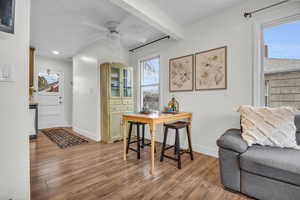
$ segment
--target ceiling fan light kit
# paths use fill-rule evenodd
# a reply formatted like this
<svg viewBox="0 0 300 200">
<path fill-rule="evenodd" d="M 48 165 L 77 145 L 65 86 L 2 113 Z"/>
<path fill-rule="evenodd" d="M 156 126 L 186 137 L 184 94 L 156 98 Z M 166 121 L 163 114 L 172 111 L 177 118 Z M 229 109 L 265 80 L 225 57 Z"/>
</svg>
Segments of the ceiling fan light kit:
<svg viewBox="0 0 300 200">
<path fill-rule="evenodd" d="M 120 36 L 118 32 L 111 32 L 107 34 L 108 39 L 115 41 L 113 40 L 119 40 L 120 38 Z"/>
<path fill-rule="evenodd" d="M 116 34 L 120 33 L 117 31 L 117 27 L 121 24 L 119 22 L 113 21 L 108 21 L 106 24 L 107 29 L 112 33 L 118 33 Z"/>
</svg>

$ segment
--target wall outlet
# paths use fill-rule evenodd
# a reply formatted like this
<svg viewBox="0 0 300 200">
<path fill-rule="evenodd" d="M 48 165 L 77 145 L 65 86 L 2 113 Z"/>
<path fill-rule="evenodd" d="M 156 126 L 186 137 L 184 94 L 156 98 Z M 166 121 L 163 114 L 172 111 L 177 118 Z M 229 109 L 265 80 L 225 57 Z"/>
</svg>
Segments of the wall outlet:
<svg viewBox="0 0 300 200">
<path fill-rule="evenodd" d="M 1 65 L 0 63 L 0 82 L 13 82 L 15 81 L 14 76 L 14 67 L 13 65 L 3 64 Z"/>
</svg>

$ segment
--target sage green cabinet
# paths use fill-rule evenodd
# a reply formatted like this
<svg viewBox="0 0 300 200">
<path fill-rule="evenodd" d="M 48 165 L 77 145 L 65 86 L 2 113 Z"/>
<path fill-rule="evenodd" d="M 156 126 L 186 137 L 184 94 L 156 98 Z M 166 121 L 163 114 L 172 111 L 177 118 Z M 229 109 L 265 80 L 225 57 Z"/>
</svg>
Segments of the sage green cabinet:
<svg viewBox="0 0 300 200">
<path fill-rule="evenodd" d="M 100 67 L 100 73 L 101 113 L 101 141 L 105 143 L 111 143 L 122 139 L 121 120 L 123 113 L 129 113 L 134 111 L 133 88 L 133 70 L 132 68 L 120 63 L 103 63 Z"/>
<path fill-rule="evenodd" d="M 123 97 L 132 97 L 133 95 L 133 81 L 132 77 L 133 73 L 132 74 L 132 69 L 127 68 L 123 68 L 122 70 L 123 74 Z"/>
<path fill-rule="evenodd" d="M 110 68 L 110 87 L 111 97 L 113 97 L 120 98 L 121 96 L 121 68 L 116 67 L 112 66 Z"/>
</svg>

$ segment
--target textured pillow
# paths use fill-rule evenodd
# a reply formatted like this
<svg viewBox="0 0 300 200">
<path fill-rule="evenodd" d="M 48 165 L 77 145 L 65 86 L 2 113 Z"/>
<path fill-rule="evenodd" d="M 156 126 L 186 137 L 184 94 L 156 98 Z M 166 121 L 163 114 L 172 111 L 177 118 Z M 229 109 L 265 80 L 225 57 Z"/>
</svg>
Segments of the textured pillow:
<svg viewBox="0 0 300 200">
<path fill-rule="evenodd" d="M 241 115 L 242 137 L 248 144 L 250 147 L 254 144 L 264 145 L 268 146 L 283 147 L 291 148 L 300 149 L 300 146 L 297 145 L 296 138 L 296 127 L 294 122 L 295 114 L 293 108 L 287 107 L 271 108 L 263 107 L 241 106 L 238 110 Z"/>
</svg>

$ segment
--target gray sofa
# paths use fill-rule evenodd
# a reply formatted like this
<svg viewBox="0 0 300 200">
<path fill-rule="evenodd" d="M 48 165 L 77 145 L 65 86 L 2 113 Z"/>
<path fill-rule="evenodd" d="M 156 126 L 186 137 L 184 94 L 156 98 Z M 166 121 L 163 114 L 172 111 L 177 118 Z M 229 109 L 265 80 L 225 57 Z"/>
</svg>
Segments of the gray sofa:
<svg viewBox="0 0 300 200">
<path fill-rule="evenodd" d="M 232 190 L 262 200 L 300 200 L 300 150 L 262 146 L 256 145 L 248 148 L 247 143 L 242 139 L 240 129 L 231 129 L 227 131 L 218 139 L 217 144 L 219 147 L 219 157 L 221 177 L 222 183 L 226 189 Z M 297 129 L 297 143 L 300 144 L 300 116 L 295 116 L 295 122 Z"/>
</svg>

